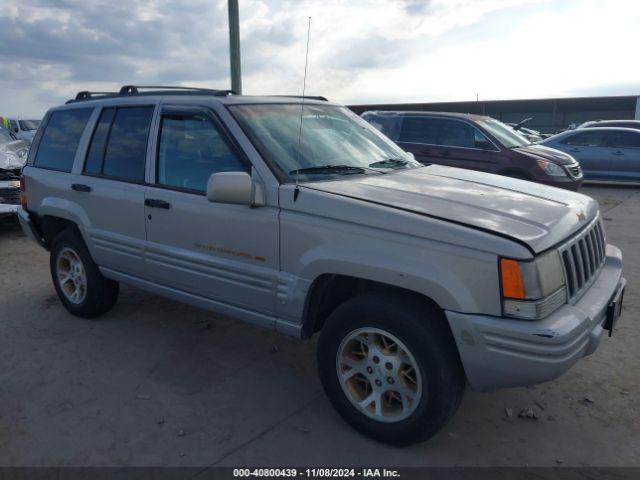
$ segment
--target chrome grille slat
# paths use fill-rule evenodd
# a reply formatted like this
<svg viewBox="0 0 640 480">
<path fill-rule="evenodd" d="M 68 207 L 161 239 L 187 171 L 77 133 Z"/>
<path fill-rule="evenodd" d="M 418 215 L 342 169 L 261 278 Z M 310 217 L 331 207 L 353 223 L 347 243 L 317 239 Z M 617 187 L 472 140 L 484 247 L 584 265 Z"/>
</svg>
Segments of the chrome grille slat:
<svg viewBox="0 0 640 480">
<path fill-rule="evenodd" d="M 582 231 L 559 248 L 561 258 L 564 269 L 568 297 L 571 303 L 578 299 L 591 285 L 598 275 L 605 260 L 606 252 L 606 245 L 603 228 L 598 218 Z"/>
</svg>

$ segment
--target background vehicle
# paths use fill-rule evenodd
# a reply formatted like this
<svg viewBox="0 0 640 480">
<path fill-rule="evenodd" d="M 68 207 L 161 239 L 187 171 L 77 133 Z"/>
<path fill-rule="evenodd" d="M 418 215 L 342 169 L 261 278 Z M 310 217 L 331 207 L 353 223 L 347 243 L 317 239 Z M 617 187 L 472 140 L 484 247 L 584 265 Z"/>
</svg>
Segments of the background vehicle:
<svg viewBox="0 0 640 480">
<path fill-rule="evenodd" d="M 433 112 L 404 112 L 371 111 L 362 113 L 363 118 L 374 125 L 406 151 L 411 152 L 421 163 L 433 163 L 488 172 L 523 179 L 577 191 L 581 184 L 582 176 L 580 166 L 573 157 L 557 150 L 534 144 L 508 126 L 492 118 L 468 114 Z"/>
<path fill-rule="evenodd" d="M 602 127 L 596 128 L 581 128 L 563 132 L 543 141 L 542 144 L 568 153 L 576 158 L 581 164 L 585 179 L 589 180 L 640 181 L 640 130 L 625 128 Z"/>
<path fill-rule="evenodd" d="M 22 140 L 18 140 L 6 129 L 0 126 L 0 217 L 15 214 L 20 204 L 20 171 L 27 159 L 29 142 Z"/>
<path fill-rule="evenodd" d="M 529 140 L 530 142 L 535 143 L 540 141 L 544 138 L 542 134 L 538 131 L 527 128 L 525 125 L 534 119 L 532 117 L 528 117 L 517 123 L 505 123 L 509 126 Z"/>
<path fill-rule="evenodd" d="M 9 129 L 16 135 L 16 138 L 31 141 L 35 135 L 35 134 L 40 123 L 40 120 L 27 119 L 8 118 Z"/>
<path fill-rule="evenodd" d="M 594 121 L 589 121 L 582 124 L 576 128 L 596 128 L 609 127 L 626 128 L 630 128 L 640 130 L 640 120 L 598 120 Z"/>
<path fill-rule="evenodd" d="M 23 173 L 20 221 L 25 232 L 49 250 L 52 281 L 62 303 L 71 314 L 90 319 L 105 313 L 116 303 L 120 281 L 293 336 L 307 338 L 319 331 L 318 371 L 327 396 L 346 421 L 365 434 L 390 443 L 405 444 L 431 437 L 446 423 L 459 406 L 467 382 L 481 390 L 530 384 L 556 378 L 582 357 L 595 351 L 605 327 L 611 331 L 619 315 L 625 283 L 620 250 L 606 243 L 597 203 L 586 196 L 519 180 L 438 165 L 422 165 L 346 107 L 311 98 L 235 96 L 226 91 L 194 90 L 147 92 L 126 85 L 119 93 L 96 98 L 87 92 L 47 113 Z"/>
</svg>

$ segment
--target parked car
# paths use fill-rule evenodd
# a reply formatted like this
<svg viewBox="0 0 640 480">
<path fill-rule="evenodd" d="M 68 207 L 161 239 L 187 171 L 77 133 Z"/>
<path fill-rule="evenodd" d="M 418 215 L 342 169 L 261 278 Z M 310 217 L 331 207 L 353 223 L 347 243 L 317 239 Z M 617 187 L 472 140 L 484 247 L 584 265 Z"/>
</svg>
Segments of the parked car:
<svg viewBox="0 0 640 480">
<path fill-rule="evenodd" d="M 10 131 L 0 126 L 0 218 L 15 214 L 20 204 L 20 186 L 19 182 L 21 169 L 26 162 L 29 143 L 23 140 L 17 140 Z"/>
<path fill-rule="evenodd" d="M 577 128 L 594 128 L 609 127 L 630 128 L 640 130 L 640 120 L 597 120 L 595 121 L 589 121 L 582 124 Z"/>
<path fill-rule="evenodd" d="M 75 316 L 90 318 L 107 313 L 117 300 L 119 281 L 296 337 L 307 338 L 318 332 L 318 366 L 321 382 L 336 410 L 359 431 L 385 442 L 407 444 L 435 434 L 458 409 L 467 381 L 473 389 L 486 390 L 544 382 L 560 376 L 580 358 L 595 352 L 605 330 L 612 331 L 619 316 L 625 286 L 620 249 L 607 244 L 598 204 L 587 196 L 516 179 L 438 165 L 422 165 L 366 122 L 343 106 L 313 98 L 237 96 L 222 90 L 144 90 L 129 85 L 119 94 L 96 96 L 87 92 L 47 113 L 22 174 L 23 206 L 18 216 L 25 232 L 49 251 L 52 279 L 61 303 Z"/>
<path fill-rule="evenodd" d="M 8 120 L 9 128 L 15 135 L 19 139 L 27 140 L 31 142 L 35 134 L 40 123 L 40 120 L 27 119 L 9 118 Z"/>
<path fill-rule="evenodd" d="M 582 128 L 566 131 L 543 141 L 544 145 L 569 153 L 579 161 L 582 167 L 585 180 L 640 181 L 640 130 L 625 128 L 599 127 L 601 128 Z"/>
<path fill-rule="evenodd" d="M 374 125 L 406 151 L 412 153 L 421 163 L 433 163 L 476 170 L 523 179 L 572 190 L 578 190 L 582 181 L 582 175 L 579 164 L 571 155 L 546 147 L 535 145 L 506 125 L 499 121 L 489 117 L 457 113 L 429 112 L 403 112 L 369 111 L 362 114 L 363 118 Z"/>
</svg>

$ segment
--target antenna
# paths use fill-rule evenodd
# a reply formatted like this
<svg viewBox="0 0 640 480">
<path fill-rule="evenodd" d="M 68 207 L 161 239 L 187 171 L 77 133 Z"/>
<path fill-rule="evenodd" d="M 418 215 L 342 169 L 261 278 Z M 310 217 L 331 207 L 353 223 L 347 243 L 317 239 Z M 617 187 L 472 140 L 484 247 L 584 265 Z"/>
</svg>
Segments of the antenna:
<svg viewBox="0 0 640 480">
<path fill-rule="evenodd" d="M 300 166 L 301 150 L 302 128 L 304 105 L 305 101 L 306 83 L 308 60 L 309 45 L 310 35 L 311 21 L 311 17 L 309 15 L 308 20 L 308 27 L 306 48 L 304 74 L 303 81 L 302 98 L 300 116 L 299 134 L 298 143 L 298 167 L 296 170 L 296 175 L 294 195 L 294 203 L 297 199 L 300 191 L 299 188 L 299 174 Z"/>
</svg>

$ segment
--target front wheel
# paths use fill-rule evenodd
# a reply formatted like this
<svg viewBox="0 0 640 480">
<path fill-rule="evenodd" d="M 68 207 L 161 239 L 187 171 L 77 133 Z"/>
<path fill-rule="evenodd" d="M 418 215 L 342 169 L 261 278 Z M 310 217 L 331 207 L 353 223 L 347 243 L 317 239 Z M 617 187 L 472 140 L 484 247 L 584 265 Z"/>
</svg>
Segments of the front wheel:
<svg viewBox="0 0 640 480">
<path fill-rule="evenodd" d="M 324 388 L 333 405 L 348 423 L 361 432 L 380 441 L 395 444 L 409 444 L 424 440 L 438 432 L 456 411 L 464 392 L 465 378 L 454 341 L 441 311 L 436 307 L 406 296 L 390 294 L 366 294 L 345 302 L 331 314 L 322 330 L 318 345 L 318 361 L 320 377 Z"/>
</svg>

